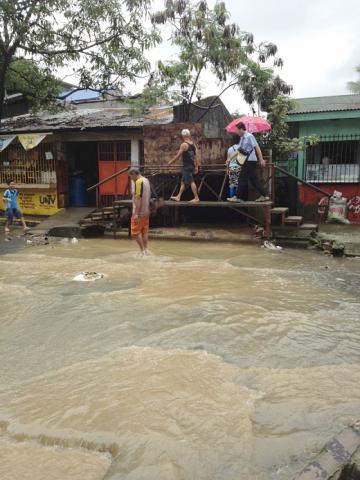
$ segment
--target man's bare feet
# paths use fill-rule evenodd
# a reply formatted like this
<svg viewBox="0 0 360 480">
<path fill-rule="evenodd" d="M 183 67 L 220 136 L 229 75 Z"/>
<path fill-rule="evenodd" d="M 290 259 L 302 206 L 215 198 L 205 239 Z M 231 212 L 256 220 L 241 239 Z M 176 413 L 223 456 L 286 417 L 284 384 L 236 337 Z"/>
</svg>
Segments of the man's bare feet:
<svg viewBox="0 0 360 480">
<path fill-rule="evenodd" d="M 188 202 L 191 203 L 199 203 L 200 201 L 200 199 L 199 198 L 195 198 L 190 201 Z"/>
<path fill-rule="evenodd" d="M 170 200 L 178 202 L 180 201 L 180 198 L 176 196 L 172 196 L 170 199 Z"/>
</svg>

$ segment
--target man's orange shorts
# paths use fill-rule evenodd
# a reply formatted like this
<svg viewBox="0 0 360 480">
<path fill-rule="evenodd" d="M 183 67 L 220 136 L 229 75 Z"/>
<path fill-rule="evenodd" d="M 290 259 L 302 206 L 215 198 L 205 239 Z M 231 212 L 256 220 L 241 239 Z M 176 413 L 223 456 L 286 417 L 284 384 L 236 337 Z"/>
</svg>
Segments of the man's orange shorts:
<svg viewBox="0 0 360 480">
<path fill-rule="evenodd" d="M 140 234 L 147 234 L 149 230 L 149 217 L 139 217 L 136 221 L 132 216 L 131 221 L 131 231 L 132 235 L 136 236 Z"/>
</svg>

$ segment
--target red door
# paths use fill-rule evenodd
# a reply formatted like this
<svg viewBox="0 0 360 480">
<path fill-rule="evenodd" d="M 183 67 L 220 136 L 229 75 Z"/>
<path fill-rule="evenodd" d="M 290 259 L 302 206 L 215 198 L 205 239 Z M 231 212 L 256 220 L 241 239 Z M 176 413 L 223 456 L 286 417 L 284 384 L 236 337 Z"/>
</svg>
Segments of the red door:
<svg viewBox="0 0 360 480">
<path fill-rule="evenodd" d="M 131 165 L 131 141 L 106 142 L 102 142 L 98 143 L 98 156 L 99 178 L 100 182 L 114 174 Z M 125 195 L 128 185 L 128 177 L 127 172 L 113 179 L 106 182 L 100 186 L 100 195 Z"/>
</svg>

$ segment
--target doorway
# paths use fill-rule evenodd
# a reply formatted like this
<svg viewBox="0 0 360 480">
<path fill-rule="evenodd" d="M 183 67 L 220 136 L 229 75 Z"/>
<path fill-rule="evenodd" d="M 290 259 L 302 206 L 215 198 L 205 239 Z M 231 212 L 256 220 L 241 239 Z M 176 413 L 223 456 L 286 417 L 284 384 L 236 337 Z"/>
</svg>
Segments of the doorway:
<svg viewBox="0 0 360 480">
<path fill-rule="evenodd" d="M 86 189 L 99 182 L 99 178 L 97 156 L 97 142 L 69 142 L 67 145 L 67 154 L 69 173 L 69 180 L 70 202 L 70 206 L 96 206 L 96 191 L 87 192 Z"/>
</svg>

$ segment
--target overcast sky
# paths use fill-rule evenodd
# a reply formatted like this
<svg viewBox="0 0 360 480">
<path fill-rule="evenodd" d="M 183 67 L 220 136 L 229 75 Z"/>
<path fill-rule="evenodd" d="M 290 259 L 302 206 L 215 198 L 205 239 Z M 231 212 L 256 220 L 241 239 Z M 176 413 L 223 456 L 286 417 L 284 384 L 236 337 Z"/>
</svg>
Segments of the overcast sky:
<svg viewBox="0 0 360 480">
<path fill-rule="evenodd" d="M 297 98 L 304 97 L 344 94 L 348 93 L 346 83 L 357 78 L 354 68 L 360 63 L 360 0 L 254 0 L 250 1 L 232 0 L 224 0 L 231 15 L 231 21 L 239 24 L 242 30 L 254 33 L 256 43 L 266 40 L 274 43 L 278 46 L 279 54 L 284 60 L 284 67 L 279 73 L 282 78 L 294 87 L 293 96 Z M 224 95 L 223 99 L 230 111 L 240 110 L 247 114 L 249 109 L 235 90 Z M 165 44 L 152 55 L 153 59 L 159 55 L 168 57 L 171 53 L 171 48 Z M 213 81 L 209 80 L 204 87 L 204 94 L 215 94 L 219 91 Z M 160 0 L 155 0 L 154 9 L 160 8 L 164 3 Z M 209 0 L 209 4 L 215 3 Z"/>
</svg>

